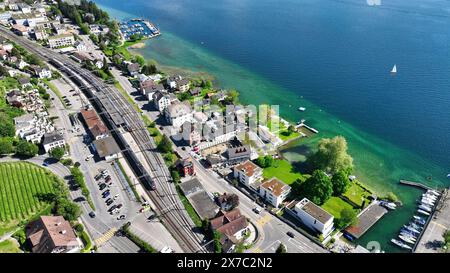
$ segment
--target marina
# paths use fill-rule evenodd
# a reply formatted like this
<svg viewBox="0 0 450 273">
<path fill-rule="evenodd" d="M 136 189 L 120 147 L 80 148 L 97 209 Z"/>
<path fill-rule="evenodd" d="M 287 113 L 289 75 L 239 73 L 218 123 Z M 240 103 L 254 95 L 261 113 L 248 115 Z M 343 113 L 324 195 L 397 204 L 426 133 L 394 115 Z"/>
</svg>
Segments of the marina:
<svg viewBox="0 0 450 273">
<path fill-rule="evenodd" d="M 126 21 L 122 22 L 119 24 L 119 28 L 120 32 L 125 40 L 131 40 L 133 37 L 133 35 L 143 38 L 152 38 L 160 35 L 161 34 L 158 28 L 156 28 L 154 24 L 147 20 L 141 19 L 133 19 Z"/>
</svg>

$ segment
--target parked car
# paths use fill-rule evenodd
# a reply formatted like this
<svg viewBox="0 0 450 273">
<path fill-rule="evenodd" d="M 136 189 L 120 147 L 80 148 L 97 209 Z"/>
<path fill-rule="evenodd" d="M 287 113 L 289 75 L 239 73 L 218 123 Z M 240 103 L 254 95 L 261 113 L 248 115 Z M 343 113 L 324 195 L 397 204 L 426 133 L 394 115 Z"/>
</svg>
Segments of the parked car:
<svg viewBox="0 0 450 273">
<path fill-rule="evenodd" d="M 256 207 L 253 209 L 254 212 L 258 214 L 261 213 L 262 210 L 260 209 L 262 208 Z"/>
<path fill-rule="evenodd" d="M 289 237 L 294 238 L 295 236 L 292 232 L 288 231 L 287 234 Z"/>
<path fill-rule="evenodd" d="M 117 220 L 124 220 L 126 217 L 126 215 L 121 215 L 117 217 Z"/>
<path fill-rule="evenodd" d="M 109 201 L 108 202 L 107 200 L 106 205 L 109 206 L 115 201 L 111 200 Z"/>
<path fill-rule="evenodd" d="M 101 190 L 105 189 L 107 185 L 104 183 L 103 183 L 99 185 L 99 189 Z"/>
<path fill-rule="evenodd" d="M 105 177 L 105 182 L 110 182 L 111 181 L 111 177 L 108 175 L 109 176 Z"/>
<path fill-rule="evenodd" d="M 108 203 L 106 202 L 113 201 L 112 198 L 109 198 L 104 202 Z"/>
<path fill-rule="evenodd" d="M 113 198 L 115 201 L 119 196 L 119 194 L 116 194 Z"/>
<path fill-rule="evenodd" d="M 115 208 L 116 210 L 116 207 L 118 206 L 115 205 L 111 206 L 108 210 L 108 212 L 112 212 Z"/>
<path fill-rule="evenodd" d="M 96 180 L 98 180 L 102 177 L 101 174 L 97 174 L 94 178 Z"/>
<path fill-rule="evenodd" d="M 117 205 L 117 208 L 120 209 L 123 205 L 124 204 L 121 204 Z"/>
<path fill-rule="evenodd" d="M 89 214 L 89 215 L 91 218 L 95 218 L 96 215 L 95 214 L 92 210 Z"/>
</svg>

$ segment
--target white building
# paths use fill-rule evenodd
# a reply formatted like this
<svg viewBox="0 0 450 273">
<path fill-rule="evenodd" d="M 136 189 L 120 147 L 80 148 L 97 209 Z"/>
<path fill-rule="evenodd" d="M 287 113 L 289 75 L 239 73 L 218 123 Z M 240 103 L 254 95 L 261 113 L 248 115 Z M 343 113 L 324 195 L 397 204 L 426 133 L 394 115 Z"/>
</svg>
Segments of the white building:
<svg viewBox="0 0 450 273">
<path fill-rule="evenodd" d="M 288 195 L 291 191 L 291 187 L 274 177 L 260 185 L 259 192 L 260 196 L 267 202 L 269 203 L 276 208 L 278 208 Z"/>
<path fill-rule="evenodd" d="M 83 52 L 87 50 L 87 48 L 84 42 L 83 42 L 79 40 L 75 42 L 74 47 L 78 50 L 76 51 L 80 51 Z"/>
<path fill-rule="evenodd" d="M 161 92 L 155 92 L 153 95 L 153 100 L 155 108 L 159 110 L 162 113 L 171 103 L 171 99 L 169 95 Z"/>
<path fill-rule="evenodd" d="M 57 35 L 49 37 L 48 40 L 50 48 L 54 49 L 55 48 L 63 47 L 68 46 L 72 46 L 74 43 L 75 42 L 74 37 L 72 34 L 60 34 L 62 35 Z"/>
<path fill-rule="evenodd" d="M 63 137 L 58 133 L 53 132 L 53 133 L 44 134 L 42 144 L 46 153 L 50 152 L 53 149 L 58 147 L 60 148 L 64 148 L 66 143 Z"/>
<path fill-rule="evenodd" d="M 263 177 L 263 173 L 262 169 L 252 162 L 248 160 L 234 167 L 234 177 L 241 183 L 247 186 L 249 186 L 257 182 L 261 181 L 262 177 Z"/>
<path fill-rule="evenodd" d="M 185 122 L 190 122 L 192 119 L 192 110 L 188 102 L 176 102 L 166 107 L 165 112 L 165 117 L 168 123 L 177 128 L 182 126 Z"/>
<path fill-rule="evenodd" d="M 306 198 L 304 198 L 296 204 L 293 211 L 295 214 L 305 225 L 323 235 L 325 239 L 334 229 L 334 217 L 329 213 L 324 210 Z"/>
<path fill-rule="evenodd" d="M 51 70 L 47 68 L 42 68 L 38 66 L 37 67 L 33 67 L 34 74 L 39 78 L 43 79 L 46 78 L 51 78 L 52 76 Z"/>
</svg>

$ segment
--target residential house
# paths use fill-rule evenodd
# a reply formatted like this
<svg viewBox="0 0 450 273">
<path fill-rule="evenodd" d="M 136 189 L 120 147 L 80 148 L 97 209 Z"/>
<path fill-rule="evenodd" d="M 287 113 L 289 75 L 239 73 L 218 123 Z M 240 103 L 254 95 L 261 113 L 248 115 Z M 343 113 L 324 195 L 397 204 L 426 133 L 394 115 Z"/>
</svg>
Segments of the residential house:
<svg viewBox="0 0 450 273">
<path fill-rule="evenodd" d="M 312 230 L 323 236 L 325 238 L 329 236 L 334 229 L 334 217 L 329 213 L 306 198 L 304 198 L 300 201 L 293 201 L 286 207 L 289 208 L 285 211 L 289 211 L 292 215 L 296 217 L 303 223 Z"/>
<path fill-rule="evenodd" d="M 261 181 L 263 177 L 263 173 L 262 169 L 251 161 L 249 160 L 248 160 L 234 167 L 234 171 L 233 173 L 235 178 L 241 183 L 249 187 L 250 186 Z"/>
<path fill-rule="evenodd" d="M 127 70 L 129 75 L 132 76 L 133 76 L 137 75 L 140 71 L 140 65 L 137 63 L 129 63 L 127 66 Z"/>
<path fill-rule="evenodd" d="M 47 79 L 52 77 L 52 75 L 51 70 L 45 67 L 35 66 L 30 67 L 32 68 L 33 74 L 37 77 L 41 79 Z"/>
<path fill-rule="evenodd" d="M 267 181 L 261 184 L 259 188 L 259 194 L 263 199 L 274 207 L 277 208 L 279 207 L 291 191 L 291 187 L 274 177 Z"/>
<path fill-rule="evenodd" d="M 79 252 L 82 248 L 82 243 L 76 236 L 69 222 L 65 220 L 63 216 L 40 216 L 39 219 L 26 226 L 26 238 L 31 246 L 31 251 L 34 253 L 70 253 Z"/>
<path fill-rule="evenodd" d="M 236 147 L 231 147 L 227 148 L 226 154 L 227 158 L 227 163 L 230 165 L 238 164 L 245 161 L 249 160 L 251 157 L 251 147 L 248 145 L 244 145 Z"/>
<path fill-rule="evenodd" d="M 93 146 L 99 157 L 107 161 L 110 161 L 117 158 L 121 150 L 115 141 L 113 137 L 109 136 L 93 141 Z"/>
<path fill-rule="evenodd" d="M 6 97 L 6 101 L 7 101 L 9 105 L 20 108 L 24 106 L 23 101 L 22 93 L 20 90 L 16 89 L 14 89 L 7 93 Z"/>
<path fill-rule="evenodd" d="M 169 89 L 173 90 L 177 88 L 177 81 L 179 81 L 183 79 L 180 75 L 175 75 L 177 76 L 172 76 L 167 78 L 166 82 L 168 87 L 169 87 Z"/>
<path fill-rule="evenodd" d="M 153 80 L 147 79 L 141 82 L 140 81 L 139 89 L 143 95 L 147 96 L 147 97 L 149 101 L 153 99 L 153 94 L 159 91 L 160 92 L 164 92 L 165 90 L 162 84 L 155 83 Z"/>
<path fill-rule="evenodd" d="M 243 216 L 238 208 L 236 208 L 228 212 L 220 211 L 216 218 L 210 220 L 212 230 L 215 232 L 218 232 L 222 235 L 220 241 L 224 252 L 232 252 L 237 244 L 242 240 L 249 231 L 249 224 L 245 216 Z"/>
<path fill-rule="evenodd" d="M 226 142 L 236 136 L 236 126 L 233 124 L 225 124 L 221 121 L 215 120 L 210 120 L 204 124 L 203 137 L 205 141 L 199 145 L 199 149 L 203 149 L 217 145 Z"/>
<path fill-rule="evenodd" d="M 176 162 L 176 166 L 180 173 L 183 177 L 191 176 L 195 174 L 194 166 L 192 160 L 189 158 L 184 158 L 186 159 L 181 159 Z"/>
<path fill-rule="evenodd" d="M 201 94 L 202 90 L 203 89 L 199 87 L 195 87 L 189 90 L 189 91 L 192 96 L 197 96 Z"/>
<path fill-rule="evenodd" d="M 225 193 L 221 195 L 219 195 L 216 199 L 216 201 L 223 211 L 229 211 L 233 209 L 239 202 L 239 197 L 235 194 L 229 194 Z"/>
<path fill-rule="evenodd" d="M 41 13 L 43 15 L 47 14 L 46 13 L 45 7 L 40 3 L 36 2 L 37 3 L 32 4 L 32 8 L 37 12 Z"/>
<path fill-rule="evenodd" d="M 39 41 L 40 40 L 44 40 L 48 39 L 49 36 L 47 30 L 41 25 L 39 25 L 35 27 L 33 32 L 32 33 L 35 39 Z"/>
<path fill-rule="evenodd" d="M 51 23 L 52 30 L 56 33 L 57 36 L 67 34 L 67 27 L 66 29 L 65 25 L 55 21 Z"/>
<path fill-rule="evenodd" d="M 32 87 L 32 85 L 29 78 L 27 77 L 20 77 L 18 80 L 19 84 L 21 85 L 22 89 L 24 89 L 28 87 Z"/>
<path fill-rule="evenodd" d="M 202 138 L 202 131 L 201 124 L 188 122 L 185 122 L 181 127 L 180 136 L 183 141 L 188 145 L 192 147 L 193 147 L 197 145 L 201 142 Z"/>
<path fill-rule="evenodd" d="M 79 40 L 78 40 L 74 43 L 74 47 L 75 47 L 77 51 L 85 52 L 87 49 L 87 48 L 84 42 L 83 42 Z"/>
<path fill-rule="evenodd" d="M 57 35 L 49 37 L 48 40 L 49 45 L 52 49 L 64 47 L 68 46 L 72 46 L 75 42 L 74 36 L 71 34 L 60 34 L 62 35 Z"/>
<path fill-rule="evenodd" d="M 12 15 L 11 12 L 7 11 L 3 12 L 1 12 L 0 15 L 0 23 L 4 24 L 9 23 L 7 22 L 11 19 Z"/>
<path fill-rule="evenodd" d="M 25 68 L 25 67 L 29 65 L 29 64 L 24 61 L 23 59 L 19 58 L 18 58 L 15 63 L 16 68 L 20 69 L 21 70 Z"/>
<path fill-rule="evenodd" d="M 179 91 L 184 93 L 185 92 L 189 91 L 190 83 L 188 79 L 178 79 L 180 80 L 176 80 L 176 87 Z"/>
<path fill-rule="evenodd" d="M 63 137 L 63 136 L 58 133 L 54 132 L 50 133 L 44 134 L 42 142 L 42 144 L 46 153 L 50 152 L 53 149 L 58 147 L 61 148 L 65 148 L 66 143 Z"/>
<path fill-rule="evenodd" d="M 153 100 L 155 108 L 161 112 L 161 113 L 171 104 L 171 100 L 170 96 L 166 93 L 165 93 L 158 91 L 153 94 Z"/>
<path fill-rule="evenodd" d="M 192 110 L 190 105 L 189 102 L 176 102 L 172 104 L 167 106 L 164 111 L 165 111 L 164 114 L 167 122 L 173 126 L 177 128 L 181 127 L 185 122 L 190 122 L 192 119 Z"/>
</svg>

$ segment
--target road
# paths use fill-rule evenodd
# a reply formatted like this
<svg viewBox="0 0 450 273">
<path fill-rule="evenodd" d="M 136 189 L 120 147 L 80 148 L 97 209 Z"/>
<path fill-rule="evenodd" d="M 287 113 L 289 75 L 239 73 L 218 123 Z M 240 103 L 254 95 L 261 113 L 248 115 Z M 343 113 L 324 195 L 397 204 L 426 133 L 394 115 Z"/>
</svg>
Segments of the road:
<svg viewBox="0 0 450 273">
<path fill-rule="evenodd" d="M 262 252 L 266 253 L 274 252 L 281 242 L 288 248 L 288 252 L 297 253 L 326 253 L 328 251 L 318 245 L 280 220 L 263 209 L 261 214 L 256 214 L 253 210 L 254 207 L 260 207 L 254 201 L 223 179 L 219 177 L 216 173 L 206 169 L 197 160 L 193 159 L 194 165 L 196 172 L 196 176 L 200 181 L 207 191 L 211 192 L 228 193 L 234 193 L 238 195 L 240 202 L 239 207 L 243 215 L 249 218 L 252 222 L 256 224 L 261 237 L 258 241 L 248 252 Z M 141 109 L 146 109 L 147 101 L 138 99 L 137 90 L 130 84 L 129 80 L 118 71 L 113 69 L 113 74 L 128 94 L 132 96 L 135 94 L 134 99 Z M 158 120 L 159 111 L 149 111 L 147 106 L 147 111 L 143 112 L 152 120 Z M 183 151 L 182 148 L 173 146 L 182 157 L 190 157 L 189 150 Z M 170 135 L 170 127 L 158 124 L 165 135 Z M 289 237 L 287 234 L 288 230 L 296 236 L 293 238 Z"/>
</svg>

